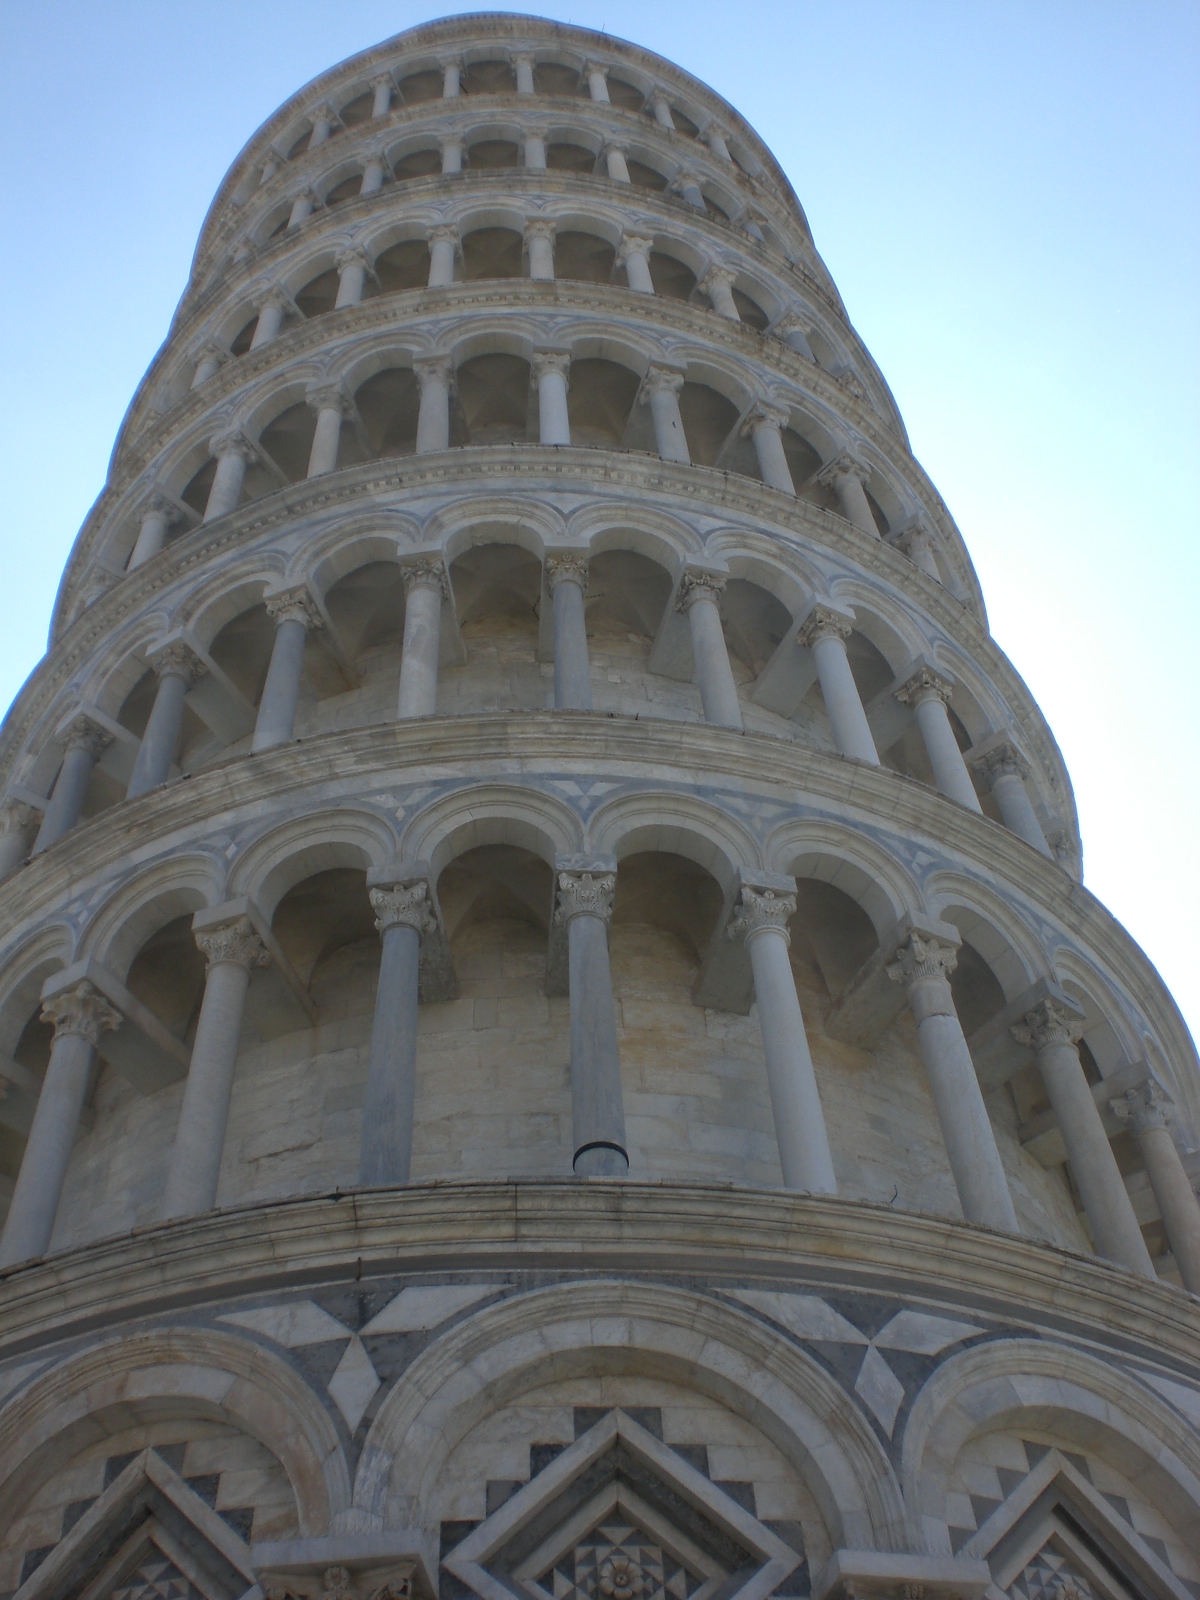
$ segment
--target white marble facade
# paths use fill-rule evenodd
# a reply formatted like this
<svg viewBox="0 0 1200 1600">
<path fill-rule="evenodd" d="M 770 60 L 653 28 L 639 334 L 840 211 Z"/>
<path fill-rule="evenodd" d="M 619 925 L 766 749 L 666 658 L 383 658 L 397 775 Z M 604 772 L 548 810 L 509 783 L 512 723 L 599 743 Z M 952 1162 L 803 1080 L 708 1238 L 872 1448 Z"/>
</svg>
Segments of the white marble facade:
<svg viewBox="0 0 1200 1600">
<path fill-rule="evenodd" d="M 853 329 L 786 178 L 742 116 L 666 60 L 584 29 L 491 14 L 424 25 L 335 68 L 291 99 L 247 144 L 212 205 L 178 314 L 122 425 L 109 479 L 69 558 L 48 650 L 0 732 L 0 1596 L 36 1600 L 750 1600 L 1200 1597 L 1200 1069 L 1186 1028 L 1150 962 L 1085 888 L 1071 786 L 1050 729 L 993 639 L 964 540 L 915 459 L 887 385 Z"/>
</svg>

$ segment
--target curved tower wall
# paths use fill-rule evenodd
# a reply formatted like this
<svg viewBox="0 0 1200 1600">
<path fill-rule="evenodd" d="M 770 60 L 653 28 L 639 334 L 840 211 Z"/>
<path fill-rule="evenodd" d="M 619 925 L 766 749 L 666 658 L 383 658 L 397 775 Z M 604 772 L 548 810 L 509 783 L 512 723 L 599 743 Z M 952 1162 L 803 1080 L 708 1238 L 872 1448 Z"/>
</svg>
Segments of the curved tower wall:
<svg viewBox="0 0 1200 1600">
<path fill-rule="evenodd" d="M 910 450 L 893 397 L 850 323 L 785 176 L 739 113 L 669 63 L 601 34 L 492 15 L 420 27 L 334 69 L 289 102 L 245 147 L 207 217 L 180 310 L 122 425 L 109 478 L 64 572 L 49 653 L 16 700 L 0 737 L 0 1158 L 7 1205 L 0 1264 L 0 1595 L 154 1595 L 527 1596 L 1200 1594 L 1200 1414 L 1194 1293 L 1200 1292 L 1200 1073 L 1186 1028 L 1143 952 L 1083 888 L 1071 785 L 1042 714 L 992 638 L 963 538 Z"/>
</svg>

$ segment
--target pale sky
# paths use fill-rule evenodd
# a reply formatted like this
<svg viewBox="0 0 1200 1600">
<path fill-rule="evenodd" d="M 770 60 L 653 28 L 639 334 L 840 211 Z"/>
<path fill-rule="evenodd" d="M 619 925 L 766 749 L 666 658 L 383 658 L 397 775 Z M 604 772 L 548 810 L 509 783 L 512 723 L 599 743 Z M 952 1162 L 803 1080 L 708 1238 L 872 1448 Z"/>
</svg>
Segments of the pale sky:
<svg viewBox="0 0 1200 1600">
<path fill-rule="evenodd" d="M 791 178 L 852 318 L 896 394 L 916 453 L 954 514 L 980 574 L 993 632 L 1037 697 L 1069 764 L 1082 822 L 1086 885 L 1122 920 L 1160 969 L 1195 1032 L 1200 1031 L 1200 879 L 1196 850 L 1198 522 L 1197 506 L 1200 226 L 1200 0 L 756 0 L 573 0 L 539 14 L 621 35 L 671 58 L 725 95 L 756 127 Z M 226 169 L 258 125 L 308 80 L 352 53 L 437 15 L 488 8 L 342 0 L 5 0 L 0 6 L 0 102 L 7 106 L 0 311 L 7 381 L 0 388 L 0 538 L 6 578 L 0 648 L 0 704 L 7 705 L 42 653 L 58 577 L 83 517 L 102 486 L 117 426 L 181 296 L 201 220 Z"/>
</svg>

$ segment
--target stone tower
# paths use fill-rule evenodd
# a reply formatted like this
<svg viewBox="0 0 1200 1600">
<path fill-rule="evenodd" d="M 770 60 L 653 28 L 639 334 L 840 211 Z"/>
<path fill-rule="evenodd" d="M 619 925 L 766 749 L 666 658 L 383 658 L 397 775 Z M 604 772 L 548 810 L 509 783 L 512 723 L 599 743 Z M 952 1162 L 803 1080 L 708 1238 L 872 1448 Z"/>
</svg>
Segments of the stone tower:
<svg viewBox="0 0 1200 1600">
<path fill-rule="evenodd" d="M 7 1202 L 0 1271 L 0 1596 L 63 1600 L 765 1600 L 772 1595 L 1016 1600 L 1200 1596 L 1199 1067 L 1183 1023 L 1146 956 L 1083 888 L 1071 787 L 1049 728 L 989 632 L 971 560 L 838 296 L 783 172 L 739 113 L 671 64 L 602 34 L 493 14 L 422 26 L 331 70 L 279 110 L 245 147 L 210 210 L 178 315 L 121 428 L 110 477 L 67 563 L 48 651 L 5 723 L 0 948 L 0 1159 Z"/>
</svg>

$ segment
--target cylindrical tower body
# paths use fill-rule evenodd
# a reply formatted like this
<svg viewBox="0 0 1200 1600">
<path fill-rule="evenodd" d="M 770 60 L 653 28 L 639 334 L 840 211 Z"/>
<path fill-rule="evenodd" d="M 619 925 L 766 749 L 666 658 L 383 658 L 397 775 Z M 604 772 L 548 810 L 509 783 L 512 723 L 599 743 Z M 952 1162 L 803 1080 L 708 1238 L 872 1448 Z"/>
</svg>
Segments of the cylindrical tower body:
<svg viewBox="0 0 1200 1600">
<path fill-rule="evenodd" d="M 1070 779 L 1042 714 L 992 638 L 965 542 L 911 451 L 895 401 L 850 322 L 785 174 L 739 112 L 669 62 L 599 32 L 493 13 L 423 25 L 326 72 L 251 138 L 212 205 L 178 314 L 124 421 L 107 483 L 69 558 L 47 651 L 0 733 L 5 842 L 0 941 L 0 1597 L 654 1600 L 1172 1595 L 1200 1592 L 1200 1354 L 1197 1331 L 1200 1069 L 1181 1018 L 1145 955 L 1083 887 Z"/>
</svg>

